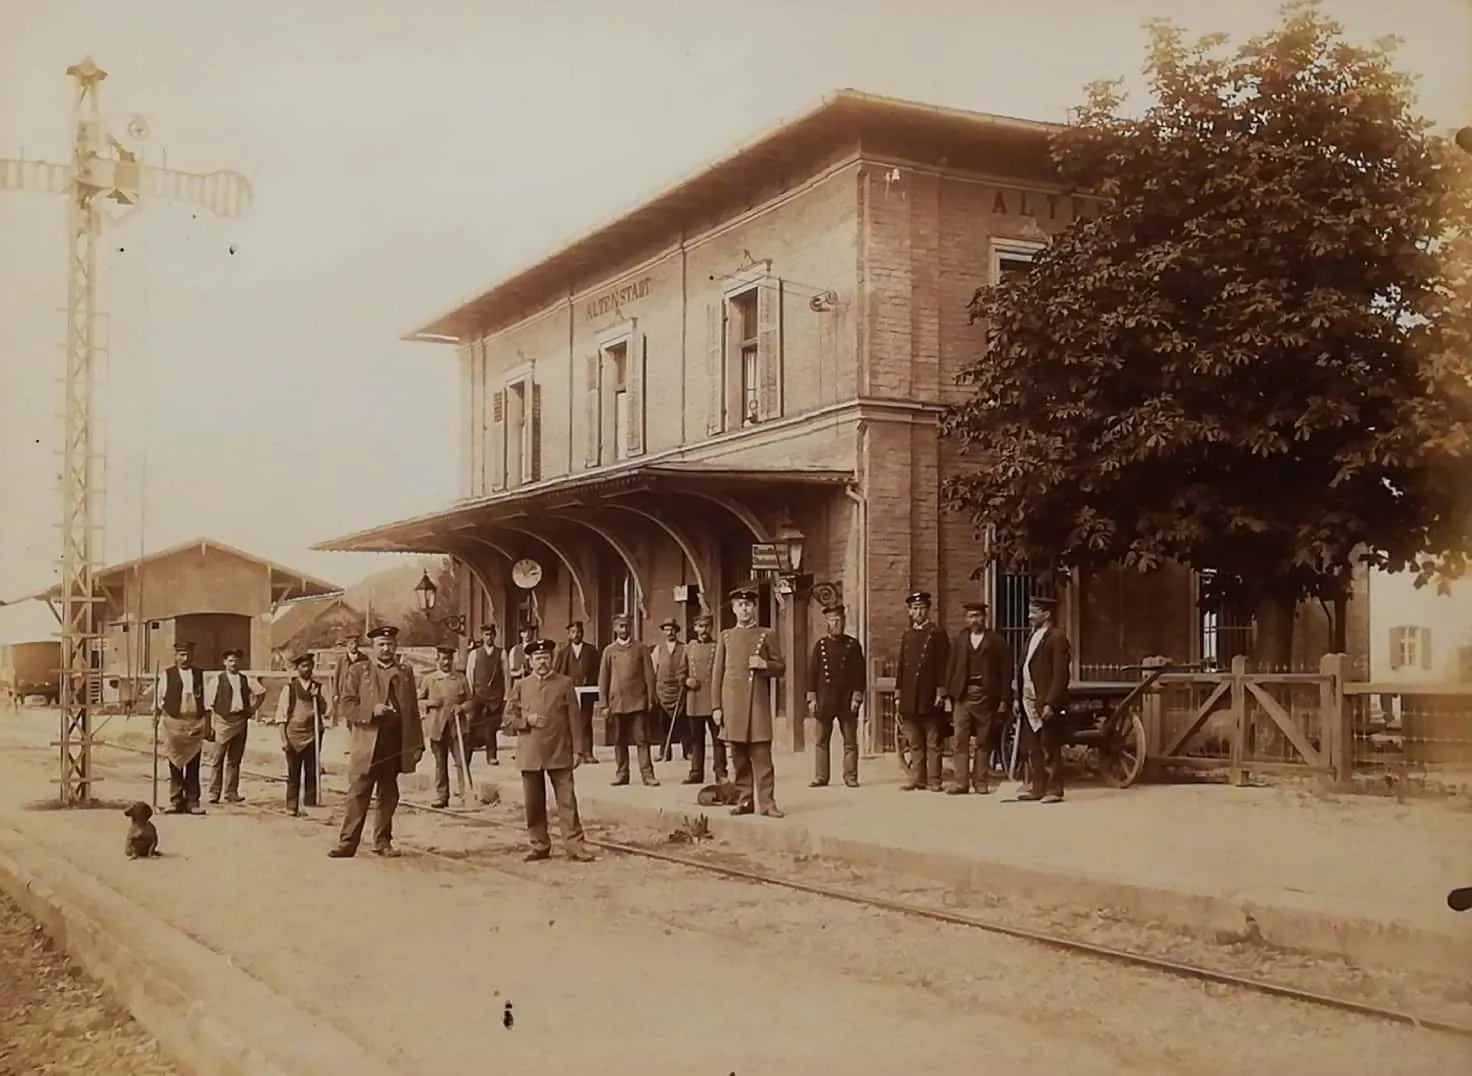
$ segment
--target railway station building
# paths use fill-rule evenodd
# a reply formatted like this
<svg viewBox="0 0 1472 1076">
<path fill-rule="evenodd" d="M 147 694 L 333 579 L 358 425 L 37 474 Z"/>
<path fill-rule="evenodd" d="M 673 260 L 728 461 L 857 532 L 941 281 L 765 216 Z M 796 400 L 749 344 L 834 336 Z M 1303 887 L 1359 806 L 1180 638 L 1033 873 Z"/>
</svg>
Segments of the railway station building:
<svg viewBox="0 0 1472 1076">
<path fill-rule="evenodd" d="M 843 91 L 424 326 L 410 338 L 453 346 L 460 376 L 460 498 L 444 510 L 323 542 L 319 550 L 447 553 L 465 566 L 470 631 L 489 620 L 511 639 L 519 622 L 534 618 L 555 638 L 571 620 L 584 620 L 590 638 L 606 643 L 612 616 L 627 613 L 643 638 L 671 615 L 687 627 L 707 608 L 729 624 L 724 595 L 739 580 L 762 579 L 762 622 L 772 627 L 790 664 L 776 698 L 779 714 L 799 714 L 807 680 L 806 658 L 826 600 L 842 600 L 879 676 L 893 665 L 912 589 L 931 590 L 940 623 L 957 626 L 963 601 L 981 598 L 1010 638 L 1023 639 L 1030 579 L 983 571 L 981 547 L 968 521 L 942 508 L 938 487 L 960 458 L 938 429 L 944 406 L 963 397 L 954 377 L 983 345 L 983 329 L 968 323 L 967 305 L 976 287 L 1021 270 L 1051 237 L 1092 207 L 1060 190 L 1047 149 L 1054 126 Z M 1146 575 L 1112 572 L 1072 582 L 1060 597 L 1079 669 L 1135 663 L 1150 654 L 1225 660 L 1245 648 L 1247 630 L 1202 618 L 1192 574 L 1173 569 Z M 1298 649 L 1315 657 L 1327 647 L 1327 618 L 1310 608 L 1300 619 Z"/>
</svg>

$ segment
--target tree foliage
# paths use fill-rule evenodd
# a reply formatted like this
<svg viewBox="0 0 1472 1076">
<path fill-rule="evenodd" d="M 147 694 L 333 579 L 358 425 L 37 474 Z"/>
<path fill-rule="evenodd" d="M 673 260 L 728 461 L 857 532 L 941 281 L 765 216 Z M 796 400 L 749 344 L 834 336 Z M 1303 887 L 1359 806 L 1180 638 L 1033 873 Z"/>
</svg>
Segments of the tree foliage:
<svg viewBox="0 0 1472 1076">
<path fill-rule="evenodd" d="M 1066 188 L 1099 196 L 1099 214 L 1078 220 L 1037 257 L 1029 273 L 977 291 L 970 313 L 988 329 L 983 348 L 960 378 L 971 392 L 945 419 L 946 434 L 962 444 L 968 467 L 945 485 L 946 501 L 993 535 L 988 556 L 1015 571 L 1025 563 L 1094 568 L 1120 564 L 1146 571 L 1170 562 L 1216 570 L 1215 604 L 1289 608 L 1300 599 L 1336 595 L 1357 556 L 1385 570 L 1416 569 L 1421 579 L 1460 574 L 1465 564 L 1472 453 L 1472 371 L 1465 289 L 1471 204 L 1468 159 L 1414 114 L 1410 80 L 1393 67 L 1393 39 L 1356 47 L 1313 0 L 1286 4 L 1277 28 L 1230 51 L 1222 34 L 1192 40 L 1168 21 L 1149 23 L 1148 108 L 1130 117 L 1117 82 L 1092 85 L 1075 121 L 1055 136 L 1052 156 Z"/>
</svg>

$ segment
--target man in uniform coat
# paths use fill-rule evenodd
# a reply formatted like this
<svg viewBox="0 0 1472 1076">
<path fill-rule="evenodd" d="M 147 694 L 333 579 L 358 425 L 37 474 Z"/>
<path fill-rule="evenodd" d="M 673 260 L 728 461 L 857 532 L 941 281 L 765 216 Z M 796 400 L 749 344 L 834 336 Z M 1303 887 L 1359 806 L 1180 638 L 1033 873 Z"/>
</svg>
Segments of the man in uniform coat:
<svg viewBox="0 0 1472 1076">
<path fill-rule="evenodd" d="M 399 800 L 398 776 L 415 770 L 425 748 L 418 710 L 418 693 L 412 667 L 397 656 L 397 627 L 381 626 L 368 633 L 375 651 L 373 660 L 350 666 L 339 703 L 350 732 L 349 785 L 339 841 L 328 854 L 335 858 L 354 857 L 361 839 L 370 802 L 376 790 L 377 806 L 372 848 L 377 855 L 398 856 L 392 845 L 392 819 Z"/>
<path fill-rule="evenodd" d="M 578 703 L 571 678 L 553 671 L 554 644 L 549 640 L 535 640 L 526 645 L 528 674 L 514 683 L 507 697 L 506 728 L 517 733 L 517 761 L 522 773 L 525 814 L 531 849 L 525 858 L 529 861 L 545 860 L 550 857 L 546 788 L 550 781 L 558 810 L 560 835 L 568 859 L 584 862 L 594 859 L 586 850 L 575 792 L 574 771 L 584 753 Z"/>
<path fill-rule="evenodd" d="M 175 665 L 167 669 L 157 685 L 155 704 L 155 723 L 160 725 L 162 747 L 168 763 L 170 784 L 170 808 L 173 813 L 201 815 L 205 813 L 201 804 L 200 769 L 203 744 L 215 738 L 210 710 L 205 698 L 205 681 L 203 671 L 192 664 L 194 644 L 181 639 L 175 643 Z"/>
<path fill-rule="evenodd" d="M 844 784 L 852 789 L 858 787 L 858 711 L 863 702 L 866 686 L 865 656 L 859 640 L 845 633 L 845 608 L 841 603 L 824 607 L 828 633 L 814 644 L 809 664 L 813 688 L 806 694 L 809 713 L 818 726 L 815 744 L 815 775 L 810 787 L 824 787 L 829 784 L 831 767 L 831 740 L 835 721 L 839 727 L 843 745 L 842 770 Z"/>
<path fill-rule="evenodd" d="M 1003 726 L 1012 709 L 1011 656 L 1005 638 L 987 626 L 987 604 L 975 601 L 964 603 L 965 625 L 951 644 L 945 691 L 952 714 L 953 746 L 953 781 L 946 791 L 955 796 L 973 791 L 986 795 L 990 790 L 989 773 L 991 755 L 999 742 Z"/>
<path fill-rule="evenodd" d="M 222 655 L 223 670 L 216 676 L 211 703 L 212 718 L 215 731 L 215 750 L 210 780 L 209 798 L 210 804 L 218 804 L 223 796 L 228 803 L 239 803 L 244 800 L 239 793 L 240 768 L 246 745 L 248 725 L 256 703 L 248 678 L 238 670 L 244 652 L 238 649 L 226 649 Z"/>
<path fill-rule="evenodd" d="M 685 705 L 690 742 L 690 771 L 683 784 L 701 785 L 705 783 L 705 760 L 707 735 L 712 740 L 714 779 L 718 784 L 726 782 L 728 775 L 726 744 L 719 736 L 712 715 L 716 704 L 712 676 L 716 644 L 711 635 L 714 619 L 707 613 L 701 613 L 694 622 L 694 638 L 685 646 L 687 670 Z"/>
<path fill-rule="evenodd" d="M 1070 680 L 1071 646 L 1065 632 L 1055 624 L 1056 598 L 1037 596 L 1031 600 L 1029 614 L 1034 629 L 1018 671 L 1018 694 L 1022 703 L 1021 744 L 1028 761 L 1028 785 L 1016 795 L 1020 801 L 1062 802 L 1064 794 L 1062 747 L 1065 730 L 1063 724 Z"/>
<path fill-rule="evenodd" d="M 344 636 L 342 640 L 344 651 L 343 655 L 337 663 L 333 675 L 333 700 L 331 721 L 335 727 L 340 721 L 339 710 L 336 700 L 340 697 L 342 686 L 349 668 L 354 664 L 369 662 L 369 656 L 360 649 L 360 637 L 355 633 Z"/>
<path fill-rule="evenodd" d="M 688 736 L 685 726 L 685 683 L 688 678 L 688 667 L 686 647 L 679 639 L 680 625 L 674 618 L 668 618 L 659 625 L 666 638 L 655 649 L 656 695 L 660 716 L 657 738 L 660 748 L 660 761 L 672 761 L 672 737 L 678 734 L 688 756 Z"/>
<path fill-rule="evenodd" d="M 497 742 L 506 695 L 507 679 L 505 654 L 496 643 L 497 628 L 492 622 L 481 626 L 481 643 L 468 653 L 466 665 L 466 677 L 472 692 L 472 703 L 469 736 L 466 747 L 468 768 L 470 757 L 477 747 L 484 746 L 488 764 L 498 765 Z"/>
<path fill-rule="evenodd" d="M 714 719 L 730 749 L 736 784 L 741 791 L 741 800 L 731 813 L 750 814 L 757 810 L 766 817 L 785 817 L 775 802 L 775 773 L 772 755 L 773 725 L 769 686 L 772 679 L 783 675 L 786 666 L 772 639 L 770 630 L 757 625 L 758 587 L 747 585 L 732 590 L 729 595 L 737 626 L 721 631 L 713 661 L 712 680 L 718 693 Z"/>
<path fill-rule="evenodd" d="M 572 679 L 575 688 L 598 688 L 601 652 L 595 645 L 585 640 L 583 621 L 572 621 L 567 628 L 569 639 L 554 652 L 553 670 Z M 593 717 L 596 695 L 590 692 L 578 693 L 580 708 L 579 714 L 582 750 L 581 762 L 595 765 L 598 761 L 594 752 Z"/>
<path fill-rule="evenodd" d="M 466 676 L 453 668 L 456 646 L 437 646 L 437 668 L 425 676 L 420 686 L 418 695 L 422 705 L 423 734 L 434 760 L 436 797 L 432 806 L 443 808 L 448 806 L 450 793 L 449 760 L 454 759 L 460 799 L 464 803 L 468 763 L 465 746 L 466 725 L 471 693 Z"/>
<path fill-rule="evenodd" d="M 917 590 L 906 599 L 911 623 L 901 638 L 897 679 L 897 707 L 906 739 L 911 749 L 911 763 L 907 780 L 900 788 L 905 791 L 924 789 L 942 792 L 943 761 L 942 738 L 944 722 L 943 702 L 949 647 L 946 635 L 931 619 L 931 593 Z"/>
<path fill-rule="evenodd" d="M 612 720 L 616 770 L 612 786 L 629 785 L 629 745 L 631 740 L 635 743 L 642 783 L 647 786 L 658 786 L 649 742 L 649 714 L 655 704 L 656 688 L 652 659 L 648 646 L 631 638 L 630 618 L 619 614 L 612 622 L 614 639 L 601 653 L 599 677 L 599 694 L 607 713 Z"/>
</svg>

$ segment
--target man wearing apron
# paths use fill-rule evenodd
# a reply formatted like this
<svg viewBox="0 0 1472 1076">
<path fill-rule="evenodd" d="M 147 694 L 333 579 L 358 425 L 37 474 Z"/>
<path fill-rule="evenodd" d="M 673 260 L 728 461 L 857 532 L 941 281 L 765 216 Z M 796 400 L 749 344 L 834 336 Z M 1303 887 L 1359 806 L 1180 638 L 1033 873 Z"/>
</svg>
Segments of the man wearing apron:
<svg viewBox="0 0 1472 1076">
<path fill-rule="evenodd" d="M 205 811 L 201 805 L 200 767 L 203 745 L 214 738 L 210 712 L 205 700 L 204 672 L 192 665 L 193 642 L 178 640 L 175 645 L 175 665 L 167 669 L 157 685 L 155 704 L 155 720 L 160 726 L 160 742 L 169 767 L 170 789 L 170 809 L 172 813 L 203 815 Z"/>
<path fill-rule="evenodd" d="M 209 800 L 211 804 L 219 804 L 223 792 L 225 802 L 238 803 L 244 801 L 239 792 L 240 767 L 244 757 L 248 726 L 255 704 L 248 678 L 238 670 L 244 653 L 238 649 L 229 649 L 222 653 L 223 670 L 216 677 L 211 708 L 215 730 L 215 750 L 210 781 Z"/>
</svg>

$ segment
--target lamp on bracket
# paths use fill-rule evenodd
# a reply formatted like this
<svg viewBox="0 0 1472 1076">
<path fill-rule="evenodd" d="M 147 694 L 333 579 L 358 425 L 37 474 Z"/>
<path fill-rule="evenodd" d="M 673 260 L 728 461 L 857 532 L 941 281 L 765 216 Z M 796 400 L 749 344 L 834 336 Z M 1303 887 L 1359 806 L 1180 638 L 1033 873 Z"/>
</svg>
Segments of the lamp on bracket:
<svg viewBox="0 0 1472 1076">
<path fill-rule="evenodd" d="M 433 615 L 438 593 L 438 588 L 431 579 L 426 568 L 420 581 L 414 588 L 420 610 L 431 623 L 442 625 L 448 630 L 457 634 L 464 634 L 466 623 L 464 616 L 454 614 L 438 620 Z"/>
<path fill-rule="evenodd" d="M 777 593 L 783 595 L 806 593 L 812 587 L 812 576 L 801 573 L 805 541 L 805 535 L 788 516 L 784 516 L 775 533 L 775 542 L 786 564 L 786 569 L 777 575 Z"/>
</svg>

